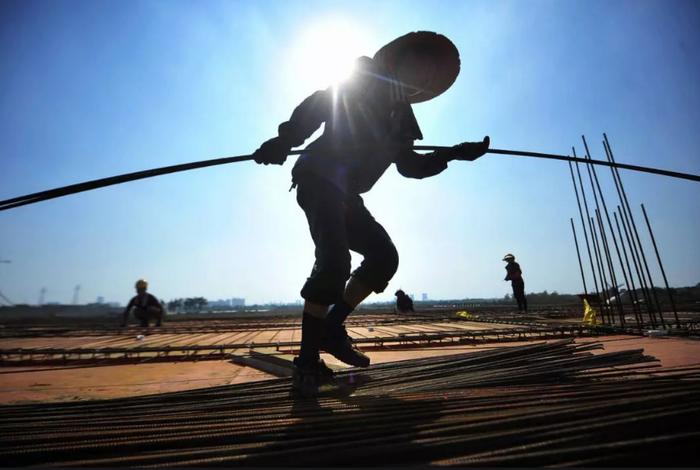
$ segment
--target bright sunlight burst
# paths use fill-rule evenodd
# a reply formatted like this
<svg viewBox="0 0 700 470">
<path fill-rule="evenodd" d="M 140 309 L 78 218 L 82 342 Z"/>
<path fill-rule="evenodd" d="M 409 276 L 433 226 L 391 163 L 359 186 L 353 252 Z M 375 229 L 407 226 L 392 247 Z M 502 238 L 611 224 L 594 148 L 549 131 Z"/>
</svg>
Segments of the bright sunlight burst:
<svg viewBox="0 0 700 470">
<path fill-rule="evenodd" d="M 306 91 L 310 87 L 320 89 L 337 83 L 348 77 L 353 69 L 354 60 L 361 55 L 372 55 L 377 46 L 370 35 L 358 25 L 346 19 L 331 18 L 317 20 L 304 27 L 297 40 L 293 43 L 290 56 L 291 68 L 295 72 L 291 78 L 294 82 L 294 88 L 303 87 Z"/>
</svg>

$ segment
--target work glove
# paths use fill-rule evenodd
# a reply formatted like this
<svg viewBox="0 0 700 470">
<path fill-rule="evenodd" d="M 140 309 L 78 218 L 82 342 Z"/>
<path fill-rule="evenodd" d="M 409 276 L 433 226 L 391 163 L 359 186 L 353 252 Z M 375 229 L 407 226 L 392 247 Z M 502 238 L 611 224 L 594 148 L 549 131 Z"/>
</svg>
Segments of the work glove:
<svg viewBox="0 0 700 470">
<path fill-rule="evenodd" d="M 266 141 L 253 153 L 253 157 L 256 162 L 260 164 L 261 163 L 266 165 L 273 164 L 282 165 L 286 160 L 287 156 L 290 151 L 292 146 L 287 142 L 279 137 L 275 137 Z"/>
<path fill-rule="evenodd" d="M 447 157 L 451 160 L 460 160 L 473 161 L 486 153 L 490 144 L 490 140 L 489 136 L 485 136 L 482 142 L 465 142 L 451 147 L 448 151 Z"/>
</svg>

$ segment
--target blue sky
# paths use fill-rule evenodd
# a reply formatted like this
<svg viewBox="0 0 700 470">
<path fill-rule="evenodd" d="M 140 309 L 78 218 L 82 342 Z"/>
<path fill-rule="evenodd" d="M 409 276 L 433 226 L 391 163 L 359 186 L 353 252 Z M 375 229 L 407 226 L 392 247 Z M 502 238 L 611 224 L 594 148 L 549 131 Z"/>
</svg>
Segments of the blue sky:
<svg viewBox="0 0 700 470">
<path fill-rule="evenodd" d="M 0 199 L 105 176 L 196 160 L 249 153 L 270 137 L 304 97 L 328 83 L 328 65 L 341 56 L 370 55 L 391 39 L 414 30 L 432 30 L 447 35 L 460 49 L 463 70 L 452 88 L 435 100 L 414 106 L 427 145 L 447 145 L 491 135 L 492 147 L 568 154 L 572 145 L 582 154 L 581 135 L 586 134 L 594 158 L 602 158 L 601 134 L 607 131 L 618 161 L 700 174 L 700 6 L 695 1 L 384 1 L 380 2 L 290 1 L 5 1 L 0 4 Z M 166 299 L 199 295 L 212 299 L 244 296 L 248 302 L 294 302 L 313 262 L 313 248 L 304 217 L 289 189 L 292 158 L 282 167 L 259 166 L 250 162 L 139 181 L 0 212 L 0 257 L 13 263 L 0 265 L 0 291 L 15 302 L 36 303 L 41 287 L 47 287 L 46 301 L 70 302 L 75 284 L 81 284 L 81 302 L 94 301 L 97 296 L 124 303 L 132 294 L 135 279 L 148 278 L 153 294 Z M 501 257 L 514 252 L 523 268 L 527 291 L 581 292 L 582 288 L 569 222 L 578 213 L 566 163 L 489 154 L 474 163 L 452 162 L 444 173 L 426 180 L 407 180 L 391 168 L 365 198 L 366 205 L 390 233 L 401 254 L 399 270 L 384 294 L 371 296 L 368 301 L 389 300 L 397 288 L 434 298 L 499 297 L 510 291 Z M 622 174 L 639 223 L 639 202 L 647 206 L 672 286 L 694 285 L 699 282 L 700 184 L 632 172 Z M 611 206 L 616 199 L 608 170 L 600 168 L 599 173 Z M 651 265 L 657 285 L 662 282 L 655 260 Z"/>
</svg>

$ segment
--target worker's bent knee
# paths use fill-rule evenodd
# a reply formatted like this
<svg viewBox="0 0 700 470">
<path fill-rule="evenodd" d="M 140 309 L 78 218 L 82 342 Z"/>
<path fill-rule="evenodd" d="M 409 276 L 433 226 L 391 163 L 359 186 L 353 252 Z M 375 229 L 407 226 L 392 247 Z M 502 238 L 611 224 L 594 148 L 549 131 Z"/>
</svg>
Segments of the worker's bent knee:
<svg viewBox="0 0 700 470">
<path fill-rule="evenodd" d="M 399 258 L 398 252 L 392 243 L 386 245 L 382 251 L 374 253 L 370 256 L 367 256 L 358 269 L 353 272 L 352 276 L 376 293 L 380 293 L 385 290 L 389 282 L 398 269 Z"/>
<path fill-rule="evenodd" d="M 324 305 L 330 305 L 339 302 L 342 298 L 346 282 L 349 277 L 349 267 L 347 270 L 343 269 L 335 270 L 314 270 L 304 285 L 301 291 L 301 296 L 307 301 Z"/>
</svg>

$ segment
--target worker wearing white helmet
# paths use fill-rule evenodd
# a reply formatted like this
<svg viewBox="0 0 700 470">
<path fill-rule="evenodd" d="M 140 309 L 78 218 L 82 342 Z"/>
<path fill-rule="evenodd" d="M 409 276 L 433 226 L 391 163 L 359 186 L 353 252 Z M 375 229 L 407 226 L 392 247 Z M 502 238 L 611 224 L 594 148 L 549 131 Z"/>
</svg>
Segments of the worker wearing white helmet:
<svg viewBox="0 0 700 470">
<path fill-rule="evenodd" d="M 515 260 L 515 256 L 509 253 L 504 256 L 503 261 L 507 262 L 506 268 L 507 274 L 504 280 L 509 281 L 510 279 L 514 297 L 518 304 L 519 313 L 527 312 L 527 301 L 524 289 L 524 282 L 520 265 Z"/>
</svg>

